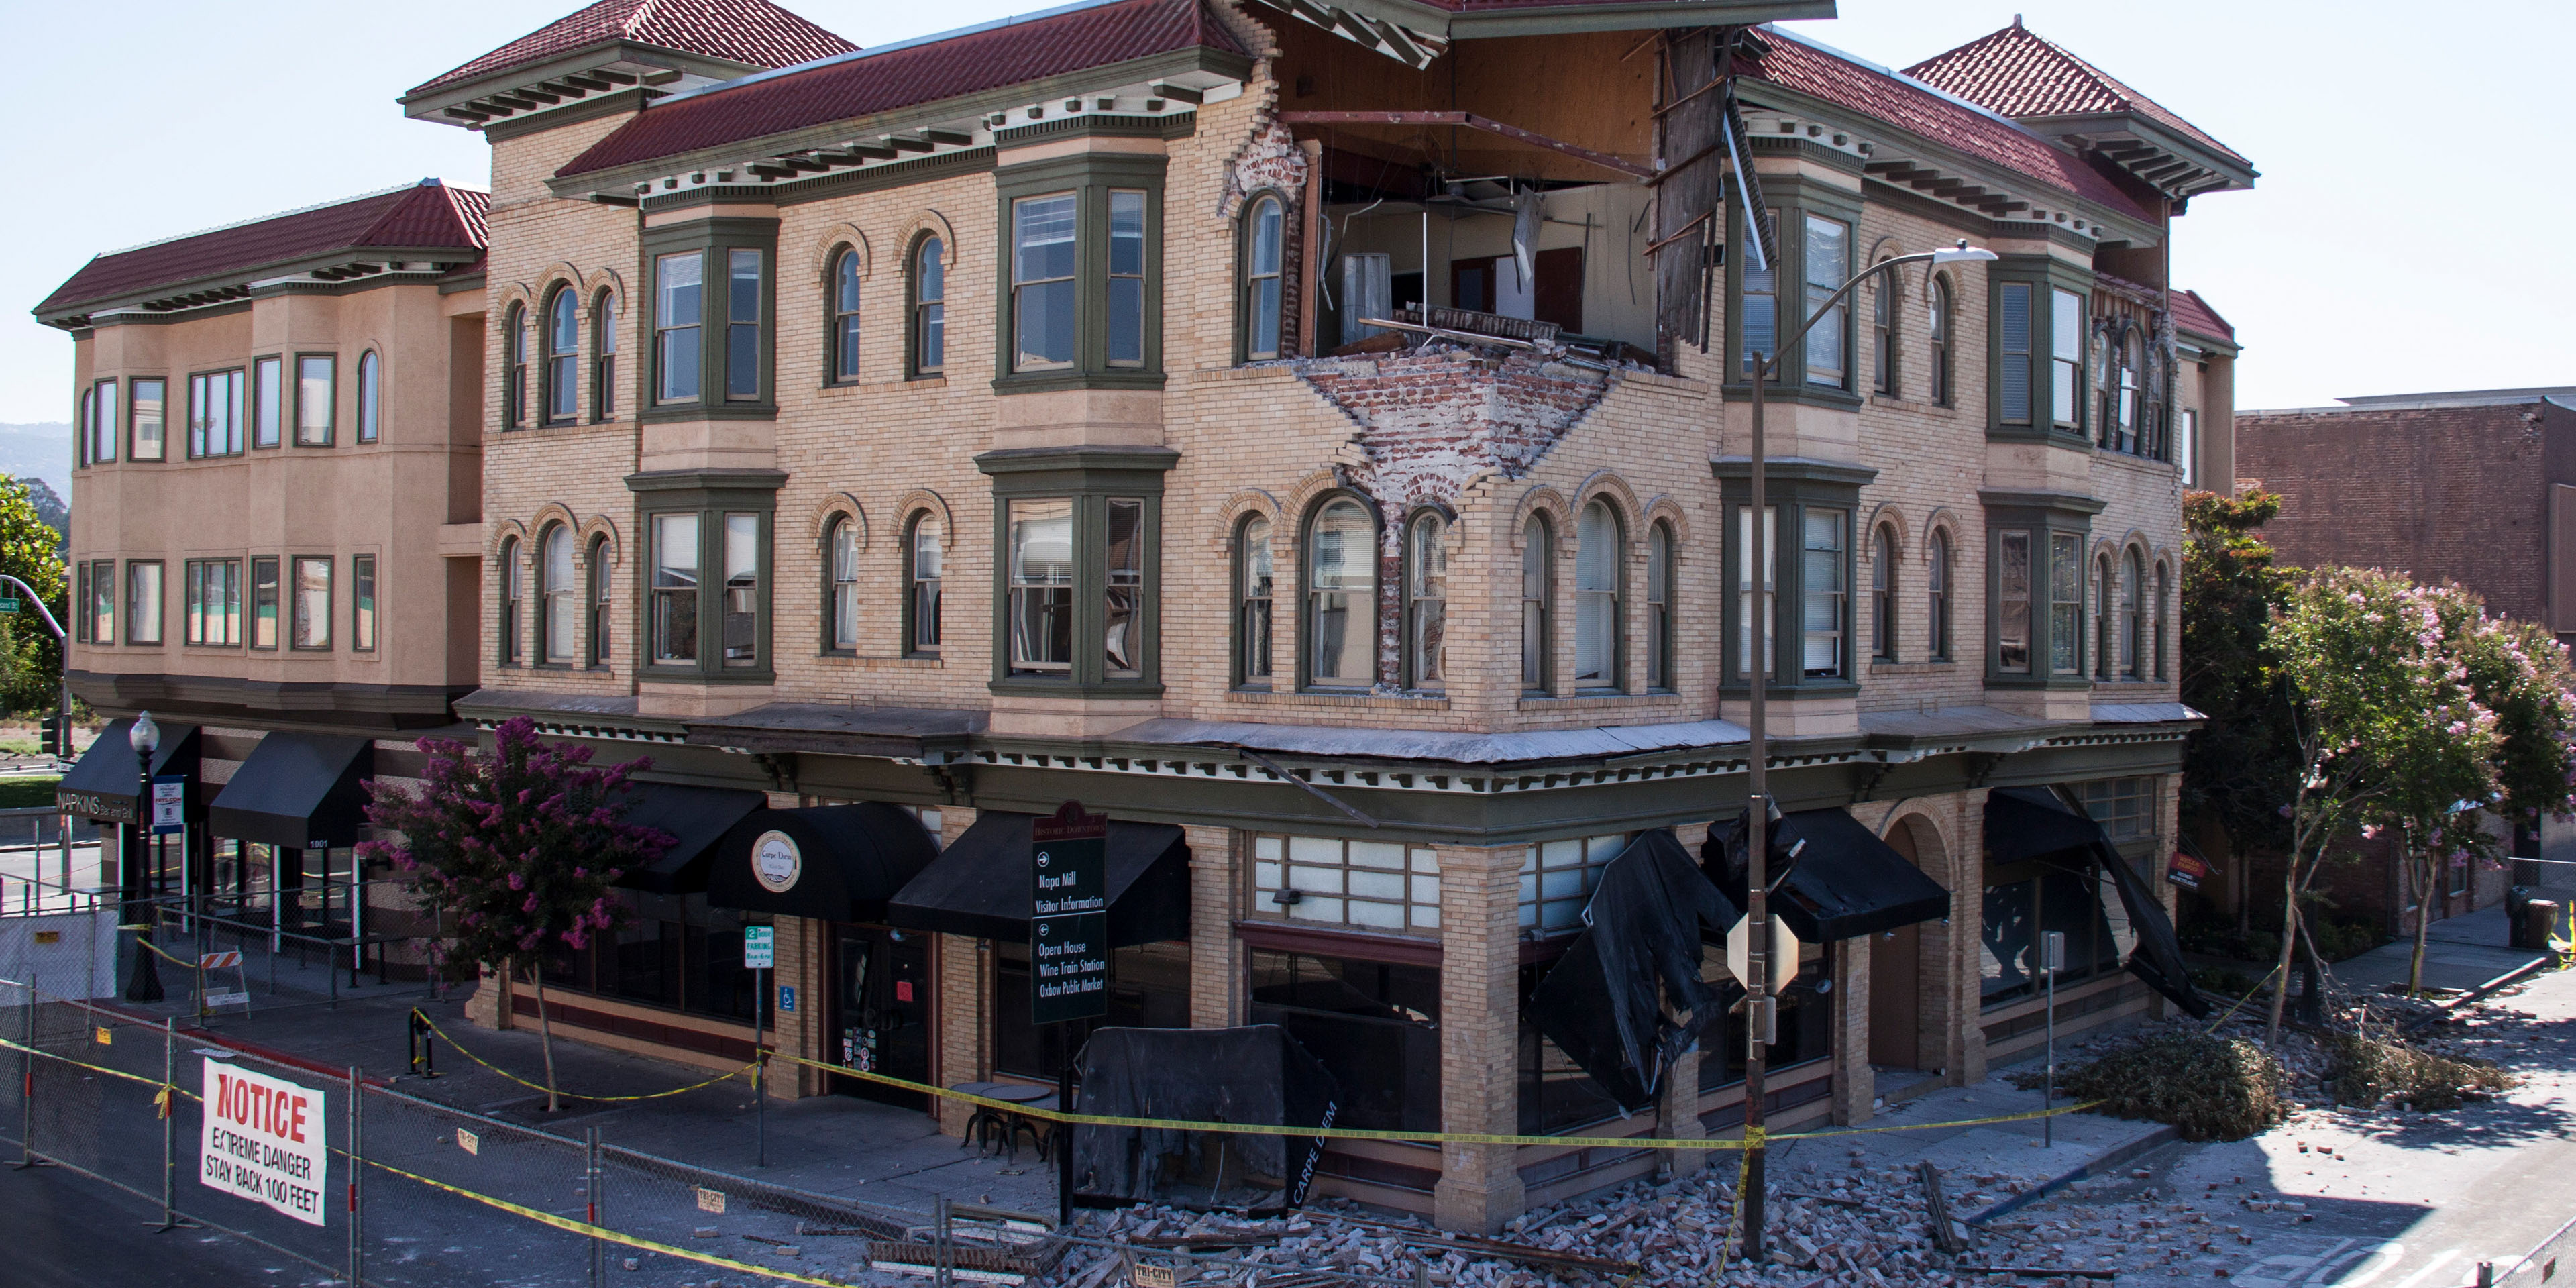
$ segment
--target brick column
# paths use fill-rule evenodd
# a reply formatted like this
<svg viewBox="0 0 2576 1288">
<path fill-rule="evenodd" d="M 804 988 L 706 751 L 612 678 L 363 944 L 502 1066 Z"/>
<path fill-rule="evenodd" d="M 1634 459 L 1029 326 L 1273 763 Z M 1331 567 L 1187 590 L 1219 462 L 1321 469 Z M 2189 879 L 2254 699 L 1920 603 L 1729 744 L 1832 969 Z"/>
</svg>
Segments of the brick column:
<svg viewBox="0 0 2576 1288">
<path fill-rule="evenodd" d="M 935 941 L 938 1023 L 932 1082 L 942 1086 L 988 1079 L 990 1074 L 985 1026 L 992 964 L 986 944 L 972 938 L 942 934 Z M 942 1098 L 935 1109 L 942 1132 L 961 1135 L 974 1107 Z"/>
<path fill-rule="evenodd" d="M 507 975 L 486 970 L 481 976 L 476 989 L 467 1001 L 466 1016 L 470 1023 L 498 1030 L 514 1028 L 513 1004 L 514 982 Z"/>
<path fill-rule="evenodd" d="M 1720 1053 L 1702 1048 L 1686 1052 L 1675 1059 L 1656 1098 L 1658 1139 L 1706 1140 L 1707 1133 L 1699 1117 L 1699 1074 L 1702 1058 L 1714 1058 Z M 1710 1153 L 1696 1150 L 1665 1150 L 1657 1173 L 1678 1179 L 1695 1174 L 1706 1162 Z M 1722 1025 L 1708 1040 L 1724 1041 Z"/>
<path fill-rule="evenodd" d="M 1874 1072 L 1869 1061 L 1869 990 L 1872 937 L 1863 936 L 1834 943 L 1828 955 L 1833 964 L 1828 998 L 1832 1030 L 1831 1120 L 1838 1125 L 1863 1123 L 1873 1114 Z"/>
<path fill-rule="evenodd" d="M 1517 1128 L 1518 1004 L 1518 873 L 1525 847 L 1513 846 L 1489 849 L 1439 847 L 1443 960 L 1441 989 L 1442 1125 L 1445 1131 L 1463 1133 L 1513 1133 Z M 1526 1199 L 1511 1146 L 1443 1145 L 1441 1178 L 1434 1190 L 1434 1218 L 1441 1228 L 1489 1233 L 1524 1208 Z"/>
<path fill-rule="evenodd" d="M 1947 1085 L 1962 1086 L 1982 1080 L 1988 1071 L 1981 1018 L 1982 1004 L 1980 960 L 1984 875 L 1983 816 L 1987 794 L 1982 787 L 1963 793 L 1957 816 L 1959 825 L 1954 835 L 1958 852 L 1951 857 L 1952 895 L 1947 976 L 1951 985 L 1951 1021 L 1944 1030 L 1949 1046 L 1944 1065 L 1949 1069 Z"/>
<path fill-rule="evenodd" d="M 1236 853 L 1238 833 L 1229 828 L 1190 826 L 1183 829 L 1190 849 L 1191 915 L 1191 1026 L 1197 1028 L 1230 1027 L 1244 1023 L 1246 952 L 1231 926 L 1240 915 L 1241 881 Z"/>
<path fill-rule="evenodd" d="M 778 1054 L 821 1060 L 824 1019 L 815 1012 L 821 996 L 819 985 L 829 933 L 826 923 L 808 918 L 776 917 L 775 968 L 770 972 L 769 993 L 761 1004 L 770 1032 L 771 1046 Z M 766 1092 L 773 1097 L 794 1099 L 823 1093 L 823 1075 L 808 1066 L 779 1061 L 773 1062 L 765 1075 Z M 792 1012 L 776 1010 L 781 986 L 795 988 L 798 1008 Z"/>
</svg>

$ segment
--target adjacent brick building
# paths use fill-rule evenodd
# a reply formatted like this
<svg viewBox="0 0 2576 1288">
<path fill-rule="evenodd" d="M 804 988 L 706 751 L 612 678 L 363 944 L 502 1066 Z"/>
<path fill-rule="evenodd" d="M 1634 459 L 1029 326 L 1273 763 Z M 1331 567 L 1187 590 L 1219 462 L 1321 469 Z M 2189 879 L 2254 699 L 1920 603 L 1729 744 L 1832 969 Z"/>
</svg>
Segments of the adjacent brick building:
<svg viewBox="0 0 2576 1288">
<path fill-rule="evenodd" d="M 455 710 L 654 760 L 643 812 L 684 842 L 662 869 L 632 876 L 635 926 L 555 972 L 559 1032 L 722 1066 L 751 1050 L 752 995 L 732 953 L 749 921 L 778 926 L 777 1047 L 805 1058 L 940 1084 L 1050 1079 L 1065 1037 L 1030 1022 L 1029 828 L 1071 798 L 1111 817 L 1110 1019 L 1163 1027 L 1284 1024 L 1343 1081 L 1349 1124 L 1458 1132 L 1704 1134 L 1741 1122 L 1740 1033 L 1678 1061 L 1652 1103 L 1629 1117 L 1523 1005 L 1577 937 L 1604 866 L 1657 828 L 1696 852 L 1743 807 L 1748 671 L 1768 663 L 1773 789 L 1793 817 L 1852 819 L 1804 860 L 1820 876 L 1885 861 L 1844 910 L 1790 900 L 1844 932 L 1809 947 L 1774 1054 L 1772 1125 L 1867 1118 L 1877 1093 L 1974 1078 L 2039 1041 L 2029 956 L 2048 927 L 2077 939 L 2060 1019 L 2099 1024 L 2161 1004 L 2120 967 L 2134 921 L 2090 852 L 1988 865 L 1988 792 L 2039 788 L 2038 809 L 2080 810 L 2160 890 L 2183 736 L 2173 607 L 2184 469 L 2226 477 L 2234 337 L 2205 303 L 2165 281 L 2165 245 L 2191 197 L 2252 184 L 2245 159 L 2018 25 L 1904 75 L 1776 29 L 1693 26 L 1821 16 L 1821 3 L 1313 6 L 1114 0 L 867 51 L 827 53 L 760 0 L 640 7 L 608 0 L 408 93 L 413 116 L 480 130 L 492 144 L 489 258 L 481 273 L 481 510 L 436 538 L 480 570 L 472 627 L 481 686 Z M 1644 1151 L 1337 1142 L 1318 1185 L 1473 1227 L 1652 1168 Z M 1898 269 L 1788 350 L 1768 397 L 1768 557 L 1751 549 L 1745 351 L 1777 344 L 1852 270 L 1965 240 L 1999 259 Z M 1729 68 L 1778 257 L 1759 266 L 1720 128 Z M 801 1068 L 782 1091 L 904 1094 Z M 477 1017 L 512 1024 L 533 999 L 488 982 Z M 1928 877 L 1947 916 L 1887 911 Z"/>
</svg>

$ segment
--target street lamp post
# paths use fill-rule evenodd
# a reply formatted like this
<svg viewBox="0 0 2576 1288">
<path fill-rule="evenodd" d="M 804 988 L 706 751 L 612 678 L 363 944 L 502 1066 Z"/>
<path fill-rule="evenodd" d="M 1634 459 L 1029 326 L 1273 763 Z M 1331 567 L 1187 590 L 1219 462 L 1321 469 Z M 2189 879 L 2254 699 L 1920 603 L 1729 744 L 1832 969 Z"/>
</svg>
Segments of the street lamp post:
<svg viewBox="0 0 2576 1288">
<path fill-rule="evenodd" d="M 1747 1151 L 1743 1190 L 1738 1199 L 1743 1216 L 1745 1258 L 1758 1262 L 1764 1254 L 1766 1148 L 1764 1144 L 1767 1048 L 1776 1035 L 1771 959 L 1774 946 L 1768 907 L 1768 812 L 1773 805 L 1767 788 L 1767 688 L 1778 644 L 1772 637 L 1777 614 L 1766 594 L 1775 570 L 1778 535 L 1766 522 L 1764 389 L 1777 354 L 1750 353 L 1749 529 L 1756 535 L 1745 555 L 1748 583 L 1757 587 L 1751 609 L 1761 619 L 1750 633 L 1748 675 L 1747 907 L 1745 919 L 1747 974 L 1744 1122 Z M 1822 318 L 1836 315 L 1840 305 L 1862 281 L 1908 264 L 1993 261 L 1996 253 L 1959 241 L 1952 247 L 1890 258 L 1856 273 L 1808 315 L 1803 325 L 1781 347 L 1797 345 Z"/>
<path fill-rule="evenodd" d="M 120 922 L 137 927 L 135 963 L 125 995 L 127 1001 L 156 1002 L 164 997 L 151 944 L 152 926 L 138 920 L 146 905 L 143 871 L 152 833 L 153 782 L 152 761 L 159 744 L 159 730 L 148 711 L 139 712 L 129 731 L 129 744 L 137 755 L 139 780 L 132 845 L 127 847 L 122 883 Z"/>
</svg>

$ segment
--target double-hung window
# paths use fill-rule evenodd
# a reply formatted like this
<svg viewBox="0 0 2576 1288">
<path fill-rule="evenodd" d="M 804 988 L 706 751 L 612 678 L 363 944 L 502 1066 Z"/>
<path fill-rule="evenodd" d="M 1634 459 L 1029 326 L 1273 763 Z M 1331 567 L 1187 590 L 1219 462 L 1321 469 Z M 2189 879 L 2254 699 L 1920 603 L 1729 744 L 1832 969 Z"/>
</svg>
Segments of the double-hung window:
<svg viewBox="0 0 2576 1288">
<path fill-rule="evenodd" d="M 2050 670 L 2057 674 L 2081 673 L 2082 562 L 2080 555 L 2080 537 L 2071 533 L 2050 533 L 2049 575 L 2050 629 Z"/>
<path fill-rule="evenodd" d="M 1145 360 L 1147 228 L 1145 192 L 1121 189 L 1109 193 L 1110 216 L 1106 324 L 1106 361 L 1112 367 L 1142 367 Z"/>
<path fill-rule="evenodd" d="M 612 292 L 602 292 L 597 298 L 593 316 L 594 342 L 593 398 L 595 421 L 613 420 L 617 412 L 616 390 L 622 310 L 618 295 Z"/>
<path fill-rule="evenodd" d="M 831 279 L 829 309 L 831 344 L 829 381 L 835 383 L 855 382 L 860 378 L 861 300 L 860 258 L 856 249 L 845 249 L 835 256 Z"/>
<path fill-rule="evenodd" d="M 1806 317 L 1813 318 L 1847 279 L 1851 261 L 1851 225 L 1838 220 L 1808 214 L 1805 220 L 1805 243 L 1802 249 Z M 1837 302 L 1805 333 L 1806 384 L 1834 388 L 1847 388 L 1849 378 L 1847 350 L 1848 303 Z"/>
<path fill-rule="evenodd" d="M 907 592 L 905 606 L 906 653 L 917 656 L 936 656 L 940 650 L 944 545 L 944 522 L 934 514 L 925 511 L 914 518 L 906 549 Z"/>
<path fill-rule="evenodd" d="M 2033 327 L 2032 304 L 2033 285 L 2023 282 L 2004 282 L 1998 288 L 1997 358 L 1998 370 L 1998 420 L 2005 425 L 2029 425 L 2033 419 L 2032 348 Z"/>
<path fill-rule="evenodd" d="M 379 440 L 381 409 L 382 362 L 378 352 L 370 350 L 363 353 L 359 359 L 355 404 L 356 421 L 355 438 L 359 443 L 371 443 Z"/>
<path fill-rule="evenodd" d="M 1161 476 L 1173 458 L 1168 452 L 1138 449 L 1124 461 L 1090 449 L 1071 459 L 997 452 L 977 461 L 994 478 L 996 563 L 993 684 L 998 691 L 1041 693 L 1090 690 L 1113 694 L 1154 692 L 1159 683 L 1157 581 Z M 937 613 L 937 547 L 922 537 L 941 535 L 926 513 L 913 528 L 912 628 Z M 927 652 L 917 634 L 910 652 Z"/>
<path fill-rule="evenodd" d="M 1758 659 L 1761 674 L 1773 675 L 1776 646 L 1777 548 L 1776 535 L 1778 508 L 1766 506 L 1757 524 L 1747 506 L 1737 511 L 1737 625 L 1733 674 L 1742 680 L 1753 676 Z"/>
<path fill-rule="evenodd" d="M 1647 629 L 1647 688 L 1654 691 L 1670 691 L 1674 686 L 1674 540 L 1671 526 L 1659 521 L 1650 525 L 1646 571 Z"/>
<path fill-rule="evenodd" d="M 293 584 L 291 647 L 298 650 L 316 651 L 330 649 L 332 642 L 333 599 L 333 560 L 326 556 L 297 556 L 292 561 Z"/>
<path fill-rule="evenodd" d="M 263 449 L 280 447 L 282 440 L 285 375 L 284 358 L 267 356 L 253 363 L 250 417 L 251 446 Z M 211 446 L 215 438 L 210 427 L 199 426 L 192 411 L 192 455 L 222 454 L 220 450 L 201 450 L 198 432 L 203 431 L 205 445 Z"/>
<path fill-rule="evenodd" d="M 2082 550 L 2089 541 L 2090 516 L 2101 509 L 2100 503 L 2082 497 L 2034 494 L 1988 511 L 1992 575 L 1989 581 L 1993 644 L 1989 646 L 1988 684 L 2009 688 L 2076 688 L 2102 651 L 2113 647 L 2110 602 L 2105 593 L 2109 577 L 2089 578 Z M 2087 619 L 2088 597 L 2097 605 L 2098 617 Z"/>
<path fill-rule="evenodd" d="M 1994 583 L 1996 587 L 1996 670 L 2003 674 L 2024 675 L 2031 673 L 2032 583 L 2032 531 L 2010 530 L 1998 533 Z"/>
<path fill-rule="evenodd" d="M 1283 250 L 1285 226 L 1285 205 L 1277 196 L 1264 194 L 1252 203 L 1242 222 L 1242 275 L 1243 357 L 1249 361 L 1281 357 L 1283 324 Z"/>
<path fill-rule="evenodd" d="M 296 444 L 302 447 L 327 447 L 333 444 L 336 401 L 336 357 L 326 354 L 304 354 L 297 357 Z"/>
<path fill-rule="evenodd" d="M 1848 607 L 1846 572 L 1848 564 L 1847 511 L 1805 507 L 1802 512 L 1801 578 L 1803 674 L 1809 678 L 1841 677 L 1847 673 Z"/>
<path fill-rule="evenodd" d="M 827 630 L 825 646 L 828 651 L 853 652 L 859 643 L 859 528 L 856 520 L 844 515 L 832 521 L 824 544 L 828 593 L 826 608 Z"/>
<path fill-rule="evenodd" d="M 945 348 L 944 305 L 944 242 L 938 237 L 923 237 L 915 248 L 911 279 L 912 375 L 933 376 L 943 373 Z"/>
<path fill-rule="evenodd" d="M 195 459 L 239 454 L 243 449 L 244 372 L 238 369 L 192 375 L 189 384 L 189 456 Z M 273 445 L 277 394 L 274 383 L 263 395 L 269 400 L 261 406 L 261 413 L 272 418 L 268 423 L 270 439 L 262 445 Z M 283 359 L 265 358 L 256 363 L 256 370 L 273 382 L 282 381 Z"/>
<path fill-rule="evenodd" d="M 87 637 L 91 642 L 104 645 L 117 642 L 116 622 L 117 608 L 116 562 L 112 560 L 96 560 L 84 565 L 86 588 L 86 619 L 90 629 Z"/>
<path fill-rule="evenodd" d="M 353 651 L 372 652 L 376 647 L 376 558 L 372 555 L 356 555 L 351 558 L 352 617 L 351 622 L 350 645 Z"/>
<path fill-rule="evenodd" d="M 2071 291 L 2051 289 L 2051 404 L 2054 423 L 2061 427 L 2081 428 L 2082 404 L 2078 392 L 2081 387 L 2085 309 L 2082 297 Z"/>
<path fill-rule="evenodd" d="M 701 397 L 703 304 L 704 300 L 704 252 L 695 251 L 660 256 L 656 268 L 656 331 L 657 401 L 664 403 L 691 402 Z"/>
<path fill-rule="evenodd" d="M 160 378 L 135 378 L 131 383 L 129 424 L 131 440 L 130 459 L 137 461 L 161 461 L 165 459 L 166 383 Z"/>
<path fill-rule="evenodd" d="M 1307 584 L 1305 611 L 1307 683 L 1321 688 L 1367 688 L 1376 681 L 1377 524 L 1374 516 L 1359 501 L 1343 496 L 1328 503 L 1310 519 L 1304 568 Z"/>
<path fill-rule="evenodd" d="M 558 288 L 547 305 L 544 332 L 545 367 L 544 418 L 547 423 L 569 423 L 578 416 L 579 298 L 571 287 Z"/>
<path fill-rule="evenodd" d="M 1066 192 L 1019 199 L 1012 205 L 1012 299 L 1014 318 L 1012 370 L 1023 372 L 1072 367 L 1075 360 L 1078 251 L 1078 202 L 1076 193 Z"/>
<path fill-rule="evenodd" d="M 1951 381 L 1951 358 L 1952 302 L 1950 285 L 1946 277 L 1935 276 L 1932 280 L 1927 334 L 1929 343 L 1927 374 L 1929 381 L 1928 399 L 1936 406 L 1949 406 L 1952 400 Z"/>
<path fill-rule="evenodd" d="M 250 559 L 250 629 L 249 648 L 273 650 L 279 647 L 280 561 L 275 555 Z"/>
<path fill-rule="evenodd" d="M 731 248 L 727 252 L 725 395 L 728 401 L 757 401 L 762 395 L 763 252 L 754 248 Z"/>
<path fill-rule="evenodd" d="M 1014 674 L 1069 674 L 1073 666 L 1075 587 L 1073 538 L 1074 506 L 1070 499 L 1034 499 L 1009 501 L 1007 514 L 1009 573 L 1009 666 Z"/>
<path fill-rule="evenodd" d="M 1273 673 L 1273 587 L 1275 571 L 1271 543 L 1273 527 L 1267 518 L 1257 515 L 1244 519 L 1238 527 L 1234 553 L 1235 611 L 1234 615 L 1235 683 L 1246 688 L 1267 688 Z"/>
<path fill-rule="evenodd" d="M 164 592 L 164 564 L 160 561 L 133 560 L 126 563 L 126 643 L 138 645 L 158 645 L 163 642 Z"/>
<path fill-rule="evenodd" d="M 185 639 L 189 645 L 235 647 L 243 643 L 243 603 L 242 562 L 237 559 L 188 561 L 185 570 Z"/>
<path fill-rule="evenodd" d="M 698 682 L 760 682 L 770 677 L 771 656 L 773 490 L 683 485 L 676 490 L 645 492 L 646 578 L 646 679 L 692 677 Z"/>
<path fill-rule="evenodd" d="M 95 382 L 86 401 L 86 419 L 90 442 L 90 460 L 94 463 L 114 462 L 118 457 L 119 429 L 119 381 L 112 378 Z"/>
<path fill-rule="evenodd" d="M 1606 501 L 1596 499 L 1584 507 L 1576 522 L 1574 684 L 1580 690 L 1613 690 L 1623 687 L 1622 585 L 1624 569 L 1624 537 L 1619 519 Z"/>
<path fill-rule="evenodd" d="M 653 553 L 650 605 L 651 661 L 656 665 L 695 665 L 699 659 L 700 541 L 700 516 L 694 513 L 654 515 L 651 530 Z"/>
<path fill-rule="evenodd" d="M 1728 643 L 1723 685 L 1739 692 L 1760 675 L 1773 687 L 1816 692 L 1845 692 L 1855 682 L 1854 515 L 1860 488 L 1876 475 L 1872 470 L 1813 462 L 1773 474 L 1766 484 L 1765 509 L 1757 516 L 1750 506 L 1749 462 L 1732 457 L 1717 463 L 1727 515 L 1724 577 L 1733 589 L 1724 606 L 1723 636 Z"/>
<path fill-rule="evenodd" d="M 1405 684 L 1412 688 L 1435 691 L 1445 689 L 1447 571 L 1446 564 L 1447 521 L 1439 513 L 1417 515 L 1407 529 L 1404 559 L 1405 580 L 1404 629 Z"/>
<path fill-rule="evenodd" d="M 1752 255 L 1744 252 L 1753 240 L 1747 228 L 1738 245 L 1739 277 L 1739 314 L 1742 337 L 1739 356 L 1741 378 L 1750 379 L 1756 355 L 1777 361 L 1779 346 L 1778 263 L 1767 263 L 1756 269 Z"/>
</svg>

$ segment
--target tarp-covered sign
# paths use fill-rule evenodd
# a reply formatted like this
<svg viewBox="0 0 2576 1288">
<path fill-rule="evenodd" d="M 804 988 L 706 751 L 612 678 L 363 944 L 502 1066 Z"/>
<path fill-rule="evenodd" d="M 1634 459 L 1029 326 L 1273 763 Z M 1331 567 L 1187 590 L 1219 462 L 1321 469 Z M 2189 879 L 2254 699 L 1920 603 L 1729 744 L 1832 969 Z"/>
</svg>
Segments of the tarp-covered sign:
<svg viewBox="0 0 2576 1288">
<path fill-rule="evenodd" d="M 203 1123 L 199 1180 L 206 1186 L 257 1202 L 310 1225 L 325 1225 L 322 1197 L 327 1176 L 326 1097 L 321 1091 L 209 1059 L 203 1065 Z"/>
</svg>

